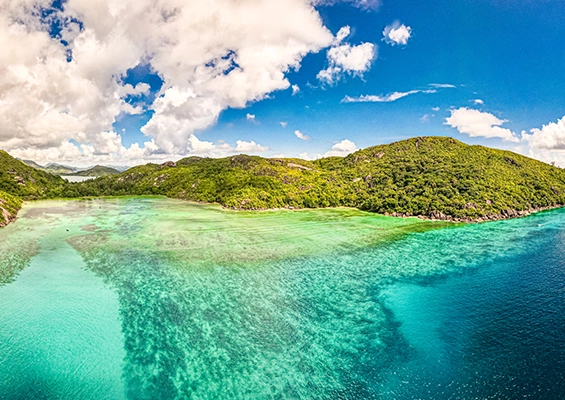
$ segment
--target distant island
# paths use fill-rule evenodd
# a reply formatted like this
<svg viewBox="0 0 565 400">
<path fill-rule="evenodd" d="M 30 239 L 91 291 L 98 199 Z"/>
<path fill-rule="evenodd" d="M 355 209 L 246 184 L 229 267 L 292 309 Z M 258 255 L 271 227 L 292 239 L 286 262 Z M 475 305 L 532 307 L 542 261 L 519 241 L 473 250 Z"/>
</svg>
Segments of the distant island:
<svg viewBox="0 0 565 400">
<path fill-rule="evenodd" d="M 98 177 L 120 173 L 121 172 L 117 169 L 105 166 L 96 165 L 96 166 L 84 169 L 79 169 L 74 167 L 52 163 L 42 166 L 34 161 L 30 160 L 19 160 L 29 166 L 41 171 L 47 172 L 55 175 L 64 176 Z"/>
<path fill-rule="evenodd" d="M 119 170 L 110 167 L 97 165 L 91 168 L 73 173 L 69 174 L 65 174 L 63 175 L 70 176 L 93 177 L 99 177 L 118 174 L 121 172 Z"/>
<path fill-rule="evenodd" d="M 465 144 L 450 137 L 418 137 L 389 144 L 376 146 L 357 151 L 345 157 L 328 157 L 313 161 L 290 158 L 264 158 L 256 156 L 238 155 L 219 159 L 190 157 L 174 162 L 138 166 L 121 173 L 110 168 L 98 166 L 77 174 L 106 174 L 97 179 L 79 183 L 69 183 L 55 175 L 29 166 L 0 150 L 0 196 L 1 226 L 14 220 L 23 200 L 69 197 L 140 195 L 160 195 L 199 202 L 216 203 L 228 208 L 239 210 L 289 209 L 335 207 L 353 207 L 363 210 L 400 217 L 412 216 L 460 222 L 478 222 L 523 216 L 532 212 L 565 205 L 565 170 L 512 152 Z"/>
<path fill-rule="evenodd" d="M 19 161 L 21 161 L 27 165 L 39 170 L 50 173 L 56 175 L 64 175 L 76 173 L 77 169 L 72 167 L 58 164 L 54 163 L 50 163 L 44 166 L 41 165 L 32 160 L 23 160 L 23 159 Z"/>
</svg>

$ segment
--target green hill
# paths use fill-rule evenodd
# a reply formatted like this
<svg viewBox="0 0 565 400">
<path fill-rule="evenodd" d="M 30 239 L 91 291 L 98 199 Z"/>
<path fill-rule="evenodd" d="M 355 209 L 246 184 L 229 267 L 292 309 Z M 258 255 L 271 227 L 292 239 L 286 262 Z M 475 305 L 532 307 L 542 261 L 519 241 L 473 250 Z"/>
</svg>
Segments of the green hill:
<svg viewBox="0 0 565 400">
<path fill-rule="evenodd" d="M 534 210 L 565 204 L 565 170 L 510 152 L 478 146 L 469 146 L 449 137 L 421 137 L 360 150 L 344 158 L 332 157 L 310 162 L 297 159 L 266 159 L 261 157 L 241 155 L 219 159 L 192 157 L 181 160 L 177 163 L 151 164 L 132 168 L 123 173 L 74 185 L 68 188 L 67 196 L 128 195 L 159 194 L 177 198 L 205 202 L 213 202 L 235 209 L 304 208 L 342 206 L 356 207 L 365 210 L 396 215 L 412 215 L 442 219 L 469 220 L 496 219 L 521 215 Z"/>
<path fill-rule="evenodd" d="M 37 170 L 12 157 L 4 151 L 0 150 L 0 190 L 12 195 L 27 200 L 56 197 L 60 195 L 65 184 L 65 181 L 59 177 L 43 171 Z"/>
<path fill-rule="evenodd" d="M 103 176 L 119 174 L 121 172 L 111 167 L 102 166 L 98 165 L 97 166 L 81 171 L 67 175 L 75 176 L 92 177 L 101 177 Z"/>
<path fill-rule="evenodd" d="M 52 163 L 51 163 L 46 165 L 46 166 L 42 168 L 43 171 L 56 175 L 66 175 L 73 174 L 76 170 L 75 168 L 63 165 Z"/>
<path fill-rule="evenodd" d="M 65 182 L 62 178 L 43 171 L 37 170 L 14 158 L 4 151 L 0 150 L 0 226 L 4 225 L 14 218 L 21 205 L 22 200 L 30 200 L 56 197 L 62 195 Z"/>
</svg>

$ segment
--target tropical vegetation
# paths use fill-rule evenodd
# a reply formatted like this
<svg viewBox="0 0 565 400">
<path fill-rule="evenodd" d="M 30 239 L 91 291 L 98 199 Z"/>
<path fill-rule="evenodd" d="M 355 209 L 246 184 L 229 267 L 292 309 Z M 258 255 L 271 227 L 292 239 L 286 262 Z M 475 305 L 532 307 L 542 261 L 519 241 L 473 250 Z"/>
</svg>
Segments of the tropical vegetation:
<svg viewBox="0 0 565 400">
<path fill-rule="evenodd" d="M 229 208 L 251 210 L 274 208 L 356 207 L 363 210 L 400 216 L 420 216 L 440 219 L 469 220 L 497 219 L 522 215 L 534 210 L 565 205 L 565 170 L 507 151 L 467 145 L 449 137 L 421 137 L 360 150 L 345 157 L 328 157 L 313 161 L 288 158 L 263 158 L 256 156 L 239 155 L 218 159 L 190 157 L 174 162 L 137 166 L 124 172 L 80 183 L 70 184 L 41 175 L 42 181 L 37 176 L 33 185 L 29 177 L 23 186 L 17 178 L 28 176 L 12 167 L 12 173 L 3 172 L 0 165 L 0 190 L 25 199 L 61 196 L 70 197 L 136 195 L 160 195 L 201 202 L 218 203 Z M 38 182 L 45 182 L 40 193 L 36 189 Z"/>
</svg>

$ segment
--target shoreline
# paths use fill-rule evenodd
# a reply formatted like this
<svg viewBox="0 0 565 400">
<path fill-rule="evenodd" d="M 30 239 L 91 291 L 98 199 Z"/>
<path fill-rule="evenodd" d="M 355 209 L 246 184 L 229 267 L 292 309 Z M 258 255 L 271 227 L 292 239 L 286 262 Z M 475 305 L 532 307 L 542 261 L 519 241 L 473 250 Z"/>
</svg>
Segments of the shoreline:
<svg viewBox="0 0 565 400">
<path fill-rule="evenodd" d="M 396 213 L 398 212 L 380 214 L 367 211 L 354 207 L 349 207 L 345 206 L 335 207 L 303 208 L 290 207 L 280 208 L 250 209 L 237 208 L 229 207 L 225 207 L 218 203 L 210 203 L 196 202 L 199 204 L 215 204 L 219 205 L 224 209 L 242 212 L 257 212 L 280 211 L 286 210 L 290 211 L 313 210 L 336 209 L 348 209 L 360 211 L 388 217 L 401 218 L 416 218 L 421 220 L 432 221 L 458 223 L 480 223 L 514 219 L 523 218 L 539 212 L 554 210 L 565 207 L 565 204 L 560 205 L 532 208 L 520 211 L 512 209 L 506 210 L 502 213 L 498 214 L 487 214 L 483 216 L 470 218 L 466 217 L 463 218 L 455 217 L 436 211 L 432 212 L 433 216 L 417 215 L 412 215 L 408 213 Z"/>
<path fill-rule="evenodd" d="M 343 209 L 350 210 L 355 210 L 388 217 L 401 218 L 415 218 L 426 221 L 448 222 L 457 224 L 482 223 L 513 219 L 526 217 L 539 212 L 554 210 L 565 207 L 565 204 L 560 205 L 532 208 L 520 211 L 512 209 L 506 210 L 499 214 L 487 214 L 483 216 L 471 218 L 465 217 L 461 218 L 434 211 L 429 216 L 421 215 L 412 215 L 408 213 L 387 212 L 383 214 L 367 211 L 354 207 L 341 206 L 335 207 L 325 207 L 303 208 L 293 207 L 250 209 L 227 207 L 219 203 L 210 203 L 157 195 L 143 196 L 145 195 L 126 195 L 124 196 L 105 196 L 70 198 L 61 198 L 34 200 L 30 200 L 22 202 L 22 206 L 29 201 L 60 200 L 78 200 L 110 198 L 145 197 L 160 197 L 198 204 L 205 205 L 216 205 L 225 210 L 241 212 L 250 212 L 291 211 Z M 5 227 L 14 222 L 18 219 L 18 214 L 21 209 L 16 210 L 16 214 L 12 214 L 5 209 L 0 205 L 0 228 Z"/>
</svg>

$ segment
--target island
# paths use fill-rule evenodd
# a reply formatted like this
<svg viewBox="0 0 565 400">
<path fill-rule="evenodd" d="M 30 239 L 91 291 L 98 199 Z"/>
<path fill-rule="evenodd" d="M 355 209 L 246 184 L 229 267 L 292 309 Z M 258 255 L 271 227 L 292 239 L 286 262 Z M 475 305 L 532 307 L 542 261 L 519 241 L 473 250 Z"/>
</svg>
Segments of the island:
<svg viewBox="0 0 565 400">
<path fill-rule="evenodd" d="M 71 198 L 104 196 L 155 195 L 206 203 L 216 203 L 234 210 L 292 209 L 338 207 L 350 207 L 396 217 L 413 217 L 461 222 L 478 222 L 511 218 L 565 205 L 565 170 L 512 152 L 465 144 L 450 137 L 417 137 L 397 142 L 365 148 L 344 157 L 327 157 L 312 161 L 290 158 L 265 158 L 240 154 L 223 158 L 188 157 L 175 162 L 143 165 L 80 183 L 69 183 L 57 176 L 35 169 L 12 157 L 7 152 L 0 152 L 0 208 L 3 218 L 0 224 L 5 225 L 14 219 L 22 201 L 62 197 Z"/>
</svg>

